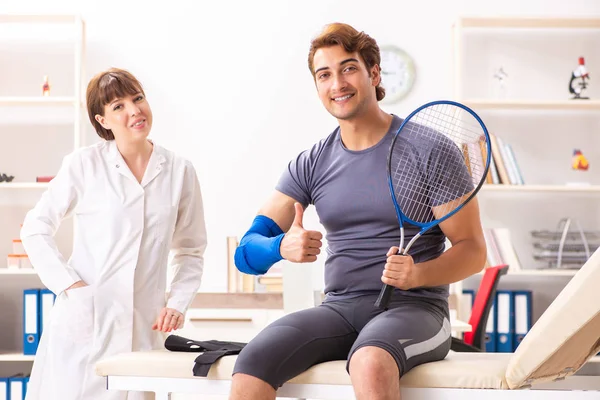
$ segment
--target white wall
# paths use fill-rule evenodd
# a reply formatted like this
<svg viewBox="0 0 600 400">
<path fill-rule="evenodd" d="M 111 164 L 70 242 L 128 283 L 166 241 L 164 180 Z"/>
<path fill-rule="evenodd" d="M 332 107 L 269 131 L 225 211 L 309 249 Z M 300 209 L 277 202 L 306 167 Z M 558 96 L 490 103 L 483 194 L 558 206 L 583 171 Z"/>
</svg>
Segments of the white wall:
<svg viewBox="0 0 600 400">
<path fill-rule="evenodd" d="M 289 159 L 329 133 L 337 124 L 319 103 L 307 65 L 307 53 L 310 40 L 324 24 L 335 21 L 347 22 L 377 38 L 379 45 L 394 44 L 403 48 L 415 59 L 418 75 L 413 92 L 400 104 L 385 106 L 386 110 L 402 116 L 417 106 L 429 100 L 452 97 L 450 28 L 457 16 L 466 15 L 600 16 L 600 2 L 592 0 L 550 1 L 506 0 L 500 3 L 477 0 L 445 1 L 320 0 L 316 1 L 183 1 L 163 2 L 111 0 L 95 1 L 44 1 L 2 0 L 0 12 L 27 13 L 33 12 L 82 13 L 87 29 L 86 77 L 113 66 L 129 69 L 143 82 L 154 113 L 153 139 L 159 143 L 192 160 L 197 169 L 203 190 L 209 236 L 203 291 L 224 291 L 226 286 L 226 259 L 225 236 L 243 234 L 260 206 L 274 186 Z M 308 226 L 318 227 L 318 219 L 310 212 Z M 593 77 L 590 85 L 597 85 Z"/>
</svg>

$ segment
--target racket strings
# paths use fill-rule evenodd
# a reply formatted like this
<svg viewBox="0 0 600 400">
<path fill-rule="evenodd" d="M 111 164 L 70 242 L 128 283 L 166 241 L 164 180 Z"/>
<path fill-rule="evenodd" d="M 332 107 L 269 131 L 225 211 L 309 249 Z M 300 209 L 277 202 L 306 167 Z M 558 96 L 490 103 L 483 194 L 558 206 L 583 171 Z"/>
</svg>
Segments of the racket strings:
<svg viewBox="0 0 600 400">
<path fill-rule="evenodd" d="M 486 140 L 481 126 L 477 120 L 469 113 L 463 109 L 450 104 L 439 104 L 422 110 L 416 116 L 416 122 L 420 125 L 418 133 L 425 134 L 428 132 L 439 132 L 451 139 L 458 145 L 473 147 L 477 144 L 485 144 Z M 466 155 L 466 164 L 472 168 L 473 183 L 478 183 L 485 170 L 486 165 L 485 160 L 478 160 L 476 157 L 475 147 L 470 151 L 462 150 Z M 425 129 L 428 125 L 435 130 L 433 131 Z"/>
<path fill-rule="evenodd" d="M 397 202 L 404 215 L 415 222 L 426 223 L 445 216 L 461 205 L 480 182 L 486 169 L 486 160 L 482 150 L 486 145 L 486 137 L 482 127 L 472 115 L 461 108 L 450 104 L 439 104 L 422 109 L 405 124 L 396 141 L 390 155 L 390 175 Z M 431 208 L 435 206 L 435 216 Z"/>
</svg>

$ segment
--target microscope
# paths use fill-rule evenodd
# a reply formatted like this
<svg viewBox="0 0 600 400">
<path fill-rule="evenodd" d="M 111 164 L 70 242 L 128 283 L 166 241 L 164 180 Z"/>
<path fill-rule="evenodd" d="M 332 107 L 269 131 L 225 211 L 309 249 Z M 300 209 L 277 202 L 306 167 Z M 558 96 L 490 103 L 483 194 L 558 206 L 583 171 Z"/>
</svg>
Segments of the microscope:
<svg viewBox="0 0 600 400">
<path fill-rule="evenodd" d="M 587 87 L 587 80 L 589 79 L 589 75 L 585 66 L 584 58 L 580 57 L 578 66 L 572 73 L 569 84 L 569 92 L 573 95 L 572 99 L 589 99 L 589 97 L 582 97 L 581 94 Z"/>
</svg>

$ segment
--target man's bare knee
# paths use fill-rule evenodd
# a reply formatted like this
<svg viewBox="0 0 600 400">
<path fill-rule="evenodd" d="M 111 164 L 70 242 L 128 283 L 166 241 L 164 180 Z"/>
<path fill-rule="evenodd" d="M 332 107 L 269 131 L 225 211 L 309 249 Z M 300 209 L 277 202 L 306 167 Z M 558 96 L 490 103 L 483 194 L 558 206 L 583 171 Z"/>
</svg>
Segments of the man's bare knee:
<svg viewBox="0 0 600 400">
<path fill-rule="evenodd" d="M 394 358 L 386 350 L 373 346 L 366 346 L 357 350 L 352 356 L 350 361 L 349 370 L 351 375 L 354 373 L 363 375 L 365 373 L 380 375 L 382 374 L 389 375 L 391 372 L 394 375 L 399 376 Z"/>
<path fill-rule="evenodd" d="M 396 362 L 392 356 L 386 351 L 380 348 L 372 346 L 366 346 L 357 350 L 352 356 L 350 361 L 349 370 L 356 397 L 358 400 L 367 399 L 399 399 L 400 395 L 399 378 L 399 373 Z"/>
<path fill-rule="evenodd" d="M 232 386 L 229 399 L 232 400 L 271 400 L 276 398 L 276 390 L 268 383 L 260 379 L 250 375 L 239 373 L 232 376 Z"/>
</svg>

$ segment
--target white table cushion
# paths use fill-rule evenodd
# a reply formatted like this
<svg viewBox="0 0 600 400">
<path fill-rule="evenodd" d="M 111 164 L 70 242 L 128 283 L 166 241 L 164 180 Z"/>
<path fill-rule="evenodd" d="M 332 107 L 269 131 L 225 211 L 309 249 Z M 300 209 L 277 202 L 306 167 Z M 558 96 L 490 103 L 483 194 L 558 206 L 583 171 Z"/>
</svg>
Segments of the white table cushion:
<svg viewBox="0 0 600 400">
<path fill-rule="evenodd" d="M 508 387 L 504 379 L 507 364 L 512 354 L 478 353 L 457 353 L 451 352 L 445 360 L 424 364 L 416 367 L 401 379 L 401 385 L 405 387 L 455 388 L 504 389 Z M 205 379 L 198 377 L 193 377 L 192 370 L 197 353 L 189 353 L 161 351 L 127 353 L 113 356 L 100 361 L 96 364 L 96 373 L 101 376 L 132 376 Z M 331 361 L 314 366 L 290 381 L 291 383 L 314 384 L 332 384 L 351 385 L 350 379 L 345 367 L 346 361 Z M 215 363 L 208 374 L 208 379 L 219 380 L 230 380 L 232 372 L 237 356 L 225 356 Z"/>
</svg>

